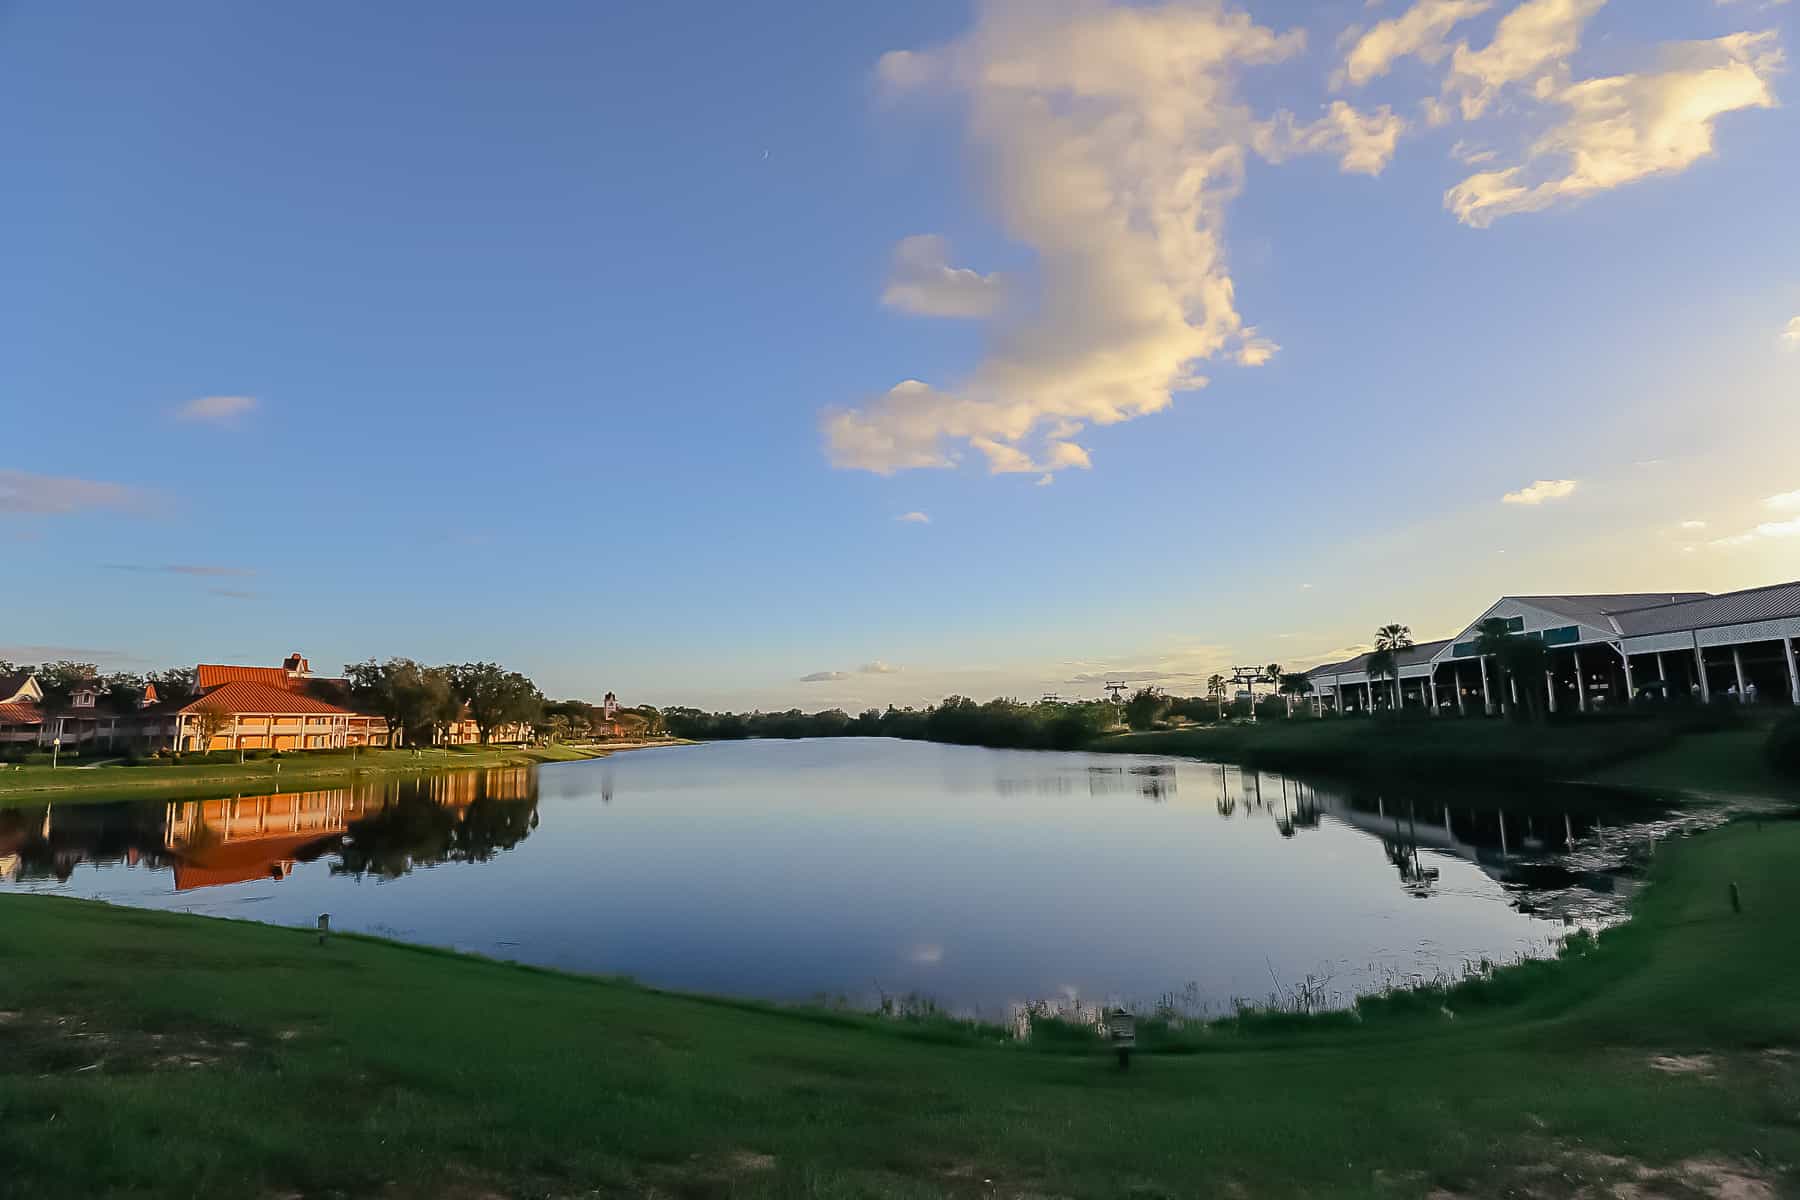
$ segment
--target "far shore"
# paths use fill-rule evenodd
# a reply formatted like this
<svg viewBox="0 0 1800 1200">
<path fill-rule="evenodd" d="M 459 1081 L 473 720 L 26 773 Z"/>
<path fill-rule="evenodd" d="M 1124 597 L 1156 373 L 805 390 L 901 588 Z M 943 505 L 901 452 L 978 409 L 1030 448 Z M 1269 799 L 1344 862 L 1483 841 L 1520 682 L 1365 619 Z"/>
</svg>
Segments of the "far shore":
<svg viewBox="0 0 1800 1200">
<path fill-rule="evenodd" d="M 166 760 L 134 764 L 37 766 L 0 765 L 0 807 L 54 800 L 60 803 L 125 800 L 180 791 L 188 794 L 241 792 L 247 790 L 293 790 L 298 786 L 329 786 L 369 779 L 430 772 L 538 765 L 603 758 L 617 752 L 687 744 L 678 738 L 571 745 L 433 747 L 361 750 L 353 756 L 347 751 L 303 752 L 246 762 L 190 764 Z"/>
</svg>

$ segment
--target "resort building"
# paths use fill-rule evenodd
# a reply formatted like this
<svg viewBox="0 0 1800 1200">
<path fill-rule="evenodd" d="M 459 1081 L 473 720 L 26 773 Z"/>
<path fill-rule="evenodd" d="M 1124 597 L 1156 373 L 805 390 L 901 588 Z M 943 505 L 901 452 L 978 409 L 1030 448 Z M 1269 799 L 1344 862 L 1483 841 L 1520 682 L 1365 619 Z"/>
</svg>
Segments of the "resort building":
<svg viewBox="0 0 1800 1200">
<path fill-rule="evenodd" d="M 196 685 L 201 695 L 177 711 L 173 745 L 182 750 L 248 749 L 287 750 L 325 749 L 389 745 L 391 735 L 384 717 L 355 712 L 339 700 L 350 696 L 347 679 L 315 677 L 306 658 L 294 652 L 278 668 L 200 663 L 196 668 Z"/>
<path fill-rule="evenodd" d="M 1549 651 L 1541 695 L 1550 712 L 1618 706 L 1637 698 L 1683 695 L 1705 704 L 1721 697 L 1744 703 L 1800 704 L 1800 672 L 1796 643 L 1800 636 L 1800 580 L 1718 595 L 1686 592 L 1501 597 L 1455 637 L 1398 651 L 1394 674 L 1371 675 L 1369 654 L 1309 670 L 1318 710 L 1339 713 L 1417 707 L 1431 712 L 1494 713 L 1506 705 L 1524 703 L 1514 679 L 1501 696 L 1502 674 L 1478 646 L 1484 621 L 1501 619 L 1511 633 L 1540 640 Z"/>
<path fill-rule="evenodd" d="M 0 743 L 31 743 L 37 740 L 42 724 L 43 691 L 34 674 L 26 671 L 0 676 Z"/>
</svg>

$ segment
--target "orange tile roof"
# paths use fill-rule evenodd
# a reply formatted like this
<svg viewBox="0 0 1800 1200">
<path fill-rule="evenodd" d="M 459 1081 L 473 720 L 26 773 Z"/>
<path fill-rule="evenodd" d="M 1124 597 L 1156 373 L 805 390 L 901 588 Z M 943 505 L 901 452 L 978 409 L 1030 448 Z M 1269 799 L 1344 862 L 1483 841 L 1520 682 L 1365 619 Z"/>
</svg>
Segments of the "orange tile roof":
<svg viewBox="0 0 1800 1200">
<path fill-rule="evenodd" d="M 236 713 L 351 715 L 350 711 L 285 687 L 278 687 L 252 680 L 241 680 L 222 684 L 178 710 L 183 713 L 215 710 Z"/>
<path fill-rule="evenodd" d="M 198 688 L 203 691 L 232 682 L 253 681 L 284 688 L 289 687 L 292 681 L 285 668 L 199 664 L 196 669 L 197 676 L 196 683 Z"/>
<path fill-rule="evenodd" d="M 42 710 L 34 703 L 0 703 L 0 724 L 42 724 Z"/>
</svg>

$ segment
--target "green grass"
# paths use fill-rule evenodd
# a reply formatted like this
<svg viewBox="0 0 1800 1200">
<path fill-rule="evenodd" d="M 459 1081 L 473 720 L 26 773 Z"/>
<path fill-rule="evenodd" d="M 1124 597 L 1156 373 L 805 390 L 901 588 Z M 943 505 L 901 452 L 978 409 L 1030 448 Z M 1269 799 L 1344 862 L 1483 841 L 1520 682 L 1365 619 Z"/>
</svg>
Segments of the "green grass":
<svg viewBox="0 0 1800 1200">
<path fill-rule="evenodd" d="M 578 760 L 606 754 L 606 750 L 563 746 L 523 748 L 466 746 L 420 750 L 359 750 L 354 757 L 347 751 L 294 752 L 277 759 L 193 765 L 167 760 L 83 768 L 65 764 L 57 767 L 0 765 L 0 807 L 20 803 L 108 801 L 158 795 L 179 789 L 184 800 L 256 787 L 274 788 L 434 770 L 534 764 Z"/>
<path fill-rule="evenodd" d="M 1800 799 L 1800 780 L 1779 777 L 1771 770 L 1763 753 L 1769 730 L 1759 727 L 1683 738 L 1640 756 L 1593 773 L 1593 781 L 1646 790 L 1679 791 L 1705 796 L 1749 796 Z"/>
<path fill-rule="evenodd" d="M 1256 1022 L 1218 1027 L 1177 1055 L 1146 1054 L 1125 1074 L 1100 1055 L 1004 1045 L 980 1029 L 714 1002 L 351 937 L 320 948 L 309 933 L 25 895 L 0 898 L 0 1185 L 7 1196 L 1029 1196 L 1540 1196 L 1611 1195 L 1599 1181 L 1635 1181 L 1646 1195 L 1704 1195 L 1680 1164 L 1718 1160 L 1778 1191 L 1800 1181 L 1800 969 L 1792 915 L 1800 910 L 1800 822 L 1743 823 L 1663 847 L 1634 921 L 1560 964 L 1530 964 L 1468 989 L 1370 1004 L 1362 1022 Z M 1655 1070 L 1653 1056 L 1705 1055 L 1688 1074 Z M 1746 910 L 1733 916 L 1726 884 L 1736 881 Z"/>
<path fill-rule="evenodd" d="M 1608 716 L 1533 725 L 1503 720 L 1416 717 L 1266 720 L 1256 725 L 1227 725 L 1116 735 L 1089 745 L 1094 751 L 1192 756 L 1262 768 L 1348 778 L 1412 778 L 1504 782 L 1589 779 L 1623 763 L 1655 754 L 1669 754 L 1671 763 L 1718 737 L 1715 759 L 1683 774 L 1700 777 L 1716 764 L 1743 752 L 1738 748 L 1763 735 L 1759 725 L 1725 734 L 1693 731 L 1691 723 L 1669 718 Z"/>
</svg>

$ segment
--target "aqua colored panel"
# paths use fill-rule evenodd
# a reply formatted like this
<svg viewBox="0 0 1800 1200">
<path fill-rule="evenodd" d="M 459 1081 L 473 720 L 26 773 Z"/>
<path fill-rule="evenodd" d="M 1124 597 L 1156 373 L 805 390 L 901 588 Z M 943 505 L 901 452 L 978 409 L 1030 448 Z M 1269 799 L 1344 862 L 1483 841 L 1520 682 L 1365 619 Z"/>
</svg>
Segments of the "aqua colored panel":
<svg viewBox="0 0 1800 1200">
<path fill-rule="evenodd" d="M 1479 653 L 1478 644 L 1474 642 L 1456 643 L 1453 648 L 1453 657 L 1458 658 L 1476 657 Z"/>
<path fill-rule="evenodd" d="M 1546 645 L 1552 646 L 1573 644 L 1580 640 L 1580 630 L 1578 626 L 1568 626 L 1543 631 L 1541 635 L 1542 639 Z"/>
</svg>

